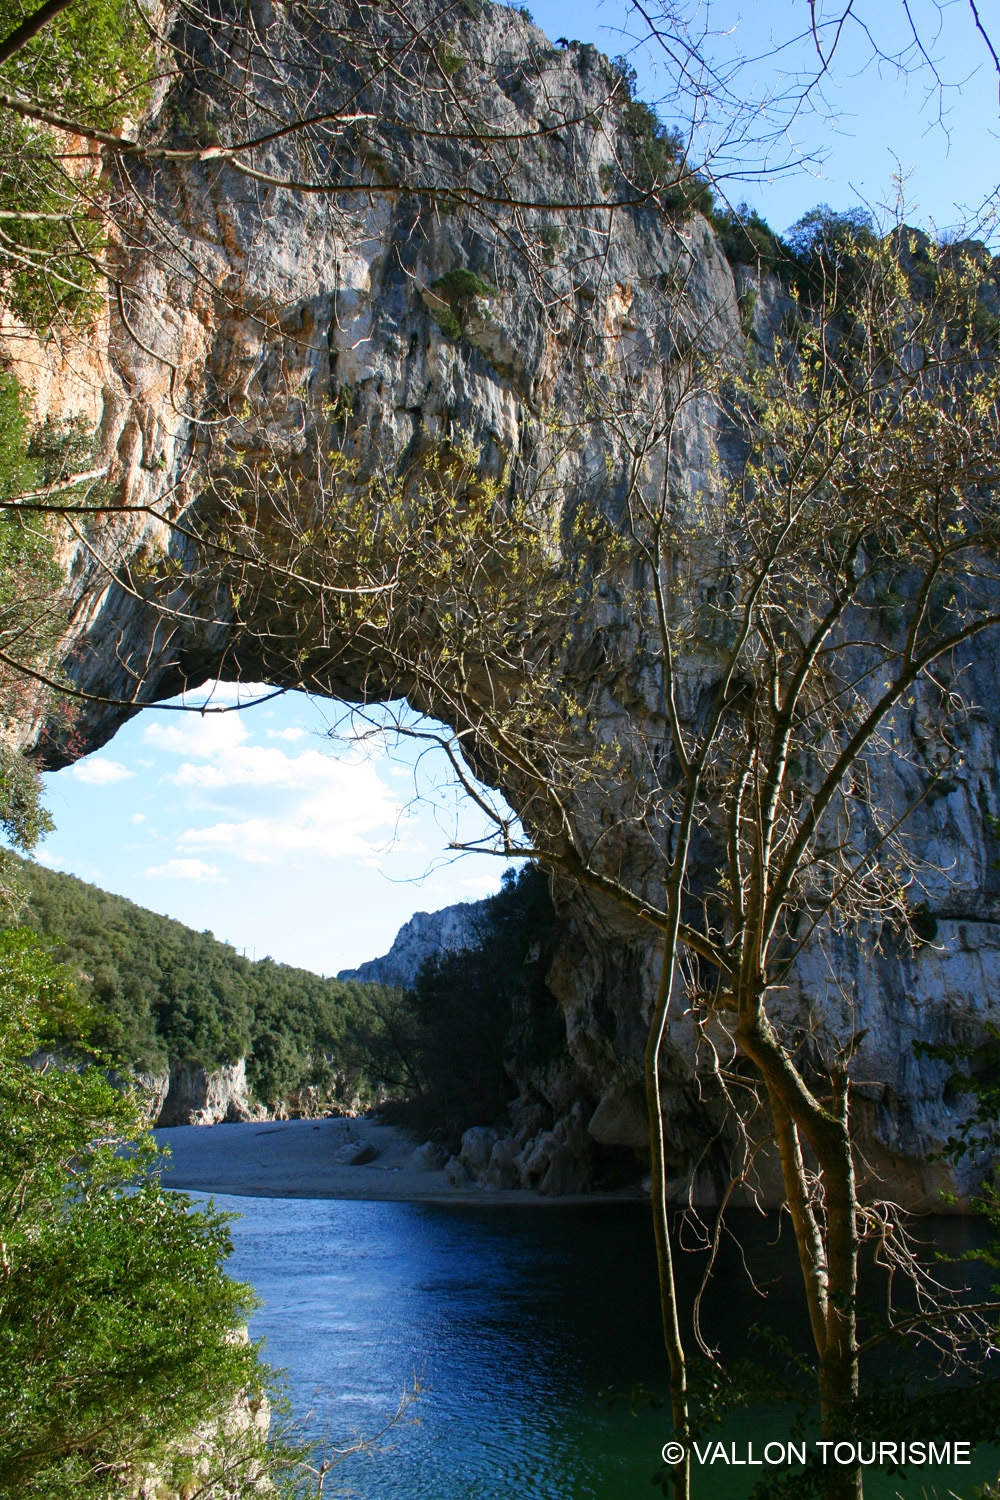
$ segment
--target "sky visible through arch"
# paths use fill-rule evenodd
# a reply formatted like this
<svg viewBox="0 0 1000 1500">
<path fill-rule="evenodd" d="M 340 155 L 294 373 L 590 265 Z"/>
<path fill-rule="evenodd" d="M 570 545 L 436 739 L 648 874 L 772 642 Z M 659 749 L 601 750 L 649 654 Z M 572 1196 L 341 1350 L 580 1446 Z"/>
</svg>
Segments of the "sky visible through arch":
<svg viewBox="0 0 1000 1500">
<path fill-rule="evenodd" d="M 499 888 L 501 861 L 480 854 L 457 857 L 448 850 L 450 840 L 480 836 L 483 817 L 453 795 L 444 753 L 383 736 L 353 746 L 335 732 L 337 706 L 293 692 L 266 698 L 267 688 L 215 688 L 211 704 L 250 703 L 238 712 L 204 714 L 147 708 L 126 724 L 106 748 L 44 779 L 56 830 L 36 852 L 40 860 L 233 943 L 253 959 L 267 956 L 329 974 L 385 952 L 400 925 L 416 911 L 481 897 Z"/>
<path fill-rule="evenodd" d="M 208 717 L 149 709 L 130 721 L 104 750 L 46 779 L 48 804 L 58 826 L 37 853 L 43 861 L 225 939 L 255 958 L 267 955 L 330 974 L 387 950 L 399 925 L 415 912 L 481 896 L 498 888 L 502 865 L 496 858 L 448 855 L 449 839 L 475 837 L 482 829 L 471 809 L 456 812 L 443 762 L 426 757 L 418 769 L 412 744 L 390 757 L 371 745 L 366 753 L 330 741 L 332 707 L 289 693 L 240 713 Z M 802 114 L 796 141 L 817 159 L 808 170 L 725 183 L 731 203 L 745 199 L 779 232 L 821 201 L 836 209 L 892 203 L 894 171 L 904 176 L 908 222 L 945 231 L 973 218 L 997 181 L 998 79 L 964 0 L 939 8 L 930 0 L 911 0 L 910 12 L 939 61 L 945 94 L 934 95 L 926 72 L 900 77 L 890 65 L 874 63 L 860 29 L 850 34 L 824 96 L 830 114 Z M 718 59 L 748 58 L 743 80 L 761 93 L 814 62 L 805 2 L 720 0 L 708 13 Z M 533 0 L 533 18 L 552 37 L 591 41 L 610 55 L 627 54 L 639 77 L 638 92 L 674 124 L 656 54 L 634 46 L 643 26 L 620 0 Z M 903 45 L 903 0 L 869 0 L 859 14 L 880 28 L 875 38 L 888 52 Z M 780 143 L 771 153 L 772 167 L 783 160 Z M 773 56 L 774 41 L 790 43 Z"/>
</svg>

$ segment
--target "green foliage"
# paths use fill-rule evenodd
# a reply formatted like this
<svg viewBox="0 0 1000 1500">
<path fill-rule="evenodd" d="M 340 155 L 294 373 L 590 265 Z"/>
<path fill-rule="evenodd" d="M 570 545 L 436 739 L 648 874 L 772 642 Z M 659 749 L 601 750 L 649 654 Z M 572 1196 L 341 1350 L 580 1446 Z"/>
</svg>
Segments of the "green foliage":
<svg viewBox="0 0 1000 1500">
<path fill-rule="evenodd" d="M 713 211 L 714 199 L 709 183 L 696 173 L 689 173 L 684 166 L 685 148 L 684 138 L 679 130 L 664 123 L 651 106 L 636 97 L 637 73 L 626 57 L 620 56 L 611 61 L 611 82 L 621 100 L 621 121 L 626 150 L 623 165 L 630 188 L 646 193 L 655 191 L 662 207 L 682 219 L 696 211 L 708 215 Z M 602 177 L 602 189 L 608 193 L 611 187 Z"/>
<path fill-rule="evenodd" d="M 784 265 L 792 265 L 792 255 L 789 248 L 754 209 L 743 203 L 734 210 L 723 208 L 713 209 L 707 216 L 720 239 L 724 253 L 731 264 L 747 263 L 771 271 L 779 270 Z"/>
<path fill-rule="evenodd" d="M 431 289 L 441 305 L 433 310 L 435 318 L 444 333 L 454 341 L 460 340 L 464 333 L 468 319 L 477 298 L 491 299 L 497 296 L 497 289 L 466 267 L 458 267 L 431 282 Z"/>
<path fill-rule="evenodd" d="M 31 327 L 43 332 L 64 316 L 85 322 L 99 306 L 99 258 L 105 244 L 97 184 L 97 160 L 81 175 L 79 161 L 65 165 L 62 145 L 52 131 L 9 110 L 0 115 L 0 212 L 25 216 L 0 219 L 0 267 L 6 274 L 5 301 Z M 0 67 L 0 86 L 64 117 L 109 130 L 118 129 L 126 115 L 139 116 L 149 97 L 150 47 L 148 30 L 136 0 L 79 0 L 48 22 L 36 36 Z M 7 36 L 36 6 L 17 0 L 0 0 L 0 35 Z"/>
<path fill-rule="evenodd" d="M 453 78 L 465 66 L 466 58 L 457 46 L 452 36 L 448 36 L 438 45 L 437 54 L 440 67 L 448 78 Z"/>
<path fill-rule="evenodd" d="M 857 296 L 871 268 L 873 255 L 879 243 L 873 220 L 866 210 L 854 209 L 837 212 L 824 203 L 805 213 L 787 232 L 787 245 L 797 261 L 796 280 L 801 294 L 815 305 L 826 299 L 826 286 L 834 284 L 838 287 L 840 316 L 848 323 L 854 317 Z"/>
<path fill-rule="evenodd" d="M 31 668 L 44 667 L 64 621 L 59 597 L 61 572 L 55 561 L 52 523 L 45 518 L 5 509 L 0 510 L 0 650 Z M 5 502 L 50 480 L 49 442 L 42 439 L 40 427 L 31 432 L 29 396 L 14 378 L 0 373 L 0 502 Z M 0 747 L 0 826 L 12 847 L 27 851 L 52 825 L 41 804 L 39 776 L 33 765 L 3 743 Z M 0 726 L 11 729 L 35 691 L 29 679 L 6 663 L 0 662 Z M 0 903 L 12 902 L 12 866 L 6 849 L 0 852 Z"/>
<path fill-rule="evenodd" d="M 939 1044 L 918 1040 L 912 1045 L 916 1056 L 946 1063 L 954 1070 L 946 1083 L 946 1096 L 966 1095 L 970 1105 L 969 1116 L 948 1140 L 939 1156 L 955 1162 L 968 1155 L 995 1150 L 1000 1143 L 1000 1026 L 986 1022 L 982 1039 L 974 1043 Z M 928 911 L 927 915 L 934 924 L 934 933 L 922 940 L 931 942 L 936 933 L 937 921 Z M 922 913 L 918 907 L 914 914 L 914 931 L 922 937 L 915 924 Z"/>
<path fill-rule="evenodd" d="M 3 373 L 0 377 L 0 499 L 5 501 L 33 487 L 38 481 L 38 468 L 28 451 L 30 414 L 30 400 L 28 394 L 13 377 Z M 8 554 L 8 544 L 4 538 L 0 565 L 3 575 L 7 572 L 11 559 Z"/>
<path fill-rule="evenodd" d="M 30 934 L 6 932 L 0 936 L 0 1217 L 3 1228 L 3 1274 L 0 1278 L 0 1405 L 5 1417 L 0 1455 L 0 1495 L 52 1498 L 72 1493 L 100 1500 L 127 1491 L 144 1464 L 166 1465 L 171 1445 L 242 1395 L 258 1401 L 272 1381 L 255 1347 L 233 1336 L 255 1304 L 251 1288 L 227 1279 L 222 1268 L 231 1248 L 225 1217 L 211 1209 L 195 1214 L 184 1195 L 163 1192 L 150 1173 L 156 1154 L 131 1096 L 118 1093 L 83 1053 L 73 1065 L 34 1067 L 26 1058 L 54 1036 L 78 1035 L 87 1022 L 68 975 Z"/>
<path fill-rule="evenodd" d="M 92 1040 L 120 1064 L 155 1070 L 174 1060 L 211 1067 L 246 1056 L 248 1077 L 258 1097 L 271 1104 L 312 1079 L 322 1056 L 357 1058 L 355 1085 L 364 1092 L 366 1079 L 359 1075 L 368 1054 L 359 1037 L 372 1038 L 365 987 L 322 977 L 267 959 L 253 963 L 207 933 L 200 933 L 71 877 L 17 860 L 29 904 L 24 920 L 38 933 L 53 941 L 57 958 L 80 974 L 80 990 L 95 1010 Z"/>
<path fill-rule="evenodd" d="M 786 238 L 793 253 L 807 260 L 821 258 L 833 264 L 843 257 L 851 255 L 857 246 L 871 246 L 875 244 L 874 222 L 868 211 L 858 208 L 836 212 L 826 204 L 821 204 L 808 211 L 788 230 Z"/>
<path fill-rule="evenodd" d="M 0 212 L 20 217 L 0 219 L 0 267 L 6 274 L 5 301 L 30 328 L 44 333 L 62 316 L 85 323 L 99 307 L 99 281 L 95 263 L 106 242 L 101 221 L 88 207 L 86 192 L 78 181 L 67 176 L 48 139 L 39 130 L 9 115 L 0 116 Z"/>
<path fill-rule="evenodd" d="M 745 337 L 749 338 L 753 332 L 754 322 L 754 315 L 758 299 L 756 289 L 752 286 L 747 288 L 740 296 L 738 300 L 738 307 L 741 329 Z"/>
<path fill-rule="evenodd" d="M 412 1112 L 423 1127 L 456 1139 L 469 1125 L 504 1119 L 506 1102 L 514 1094 L 510 1076 L 516 1062 L 542 1068 L 565 1049 L 565 1026 L 559 1006 L 543 981 L 554 941 L 555 919 L 546 876 L 533 865 L 506 876 L 502 890 L 488 902 L 474 947 L 432 957 L 422 966 L 413 991 L 409 1034 L 405 1038 L 413 1075 L 422 1088 Z"/>
<path fill-rule="evenodd" d="M 127 114 L 137 115 L 149 97 L 150 38 L 148 29 L 136 0 L 79 0 L 49 21 L 35 36 L 0 67 L 4 87 L 67 116 L 110 129 L 119 127 Z M 6 36 L 37 8 L 32 0 L 0 0 L 0 35 Z"/>
<path fill-rule="evenodd" d="M 565 238 L 565 231 L 557 225 L 547 225 L 542 228 L 539 235 L 542 246 L 542 257 L 545 264 L 551 266 L 555 264 L 556 254 L 563 246 Z"/>
</svg>

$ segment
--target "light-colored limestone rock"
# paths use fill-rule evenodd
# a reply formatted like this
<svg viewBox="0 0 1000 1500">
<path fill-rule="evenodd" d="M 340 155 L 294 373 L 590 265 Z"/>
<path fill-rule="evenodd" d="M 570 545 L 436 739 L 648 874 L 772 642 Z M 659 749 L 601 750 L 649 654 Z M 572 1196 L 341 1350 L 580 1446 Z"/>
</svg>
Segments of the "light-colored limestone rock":
<svg viewBox="0 0 1000 1500">
<path fill-rule="evenodd" d="M 189 537 L 198 526 L 209 451 L 246 451 L 254 437 L 239 415 L 245 404 L 260 417 L 269 463 L 307 473 L 305 455 L 327 444 L 331 404 L 350 394 L 350 454 L 400 468 L 457 432 L 478 447 L 482 472 L 545 509 L 588 501 L 619 517 L 635 464 L 626 430 L 585 419 L 597 386 L 616 407 L 637 394 L 653 410 L 685 339 L 738 360 L 745 347 L 736 298 L 749 287 L 747 268 L 732 269 L 703 218 L 672 219 L 652 206 L 605 211 L 616 163 L 615 123 L 599 121 L 613 77 L 594 49 L 554 47 L 511 8 L 494 5 L 453 23 L 468 30 L 466 83 L 487 115 L 522 144 L 503 175 L 504 188 L 531 202 L 565 201 L 567 193 L 597 207 L 564 215 L 550 265 L 531 275 L 511 233 L 496 234 L 486 218 L 373 186 L 349 205 L 324 194 L 270 189 L 220 163 L 164 169 L 156 209 L 120 248 L 115 272 L 130 324 L 112 306 L 65 378 L 66 347 L 33 349 L 35 362 L 59 361 L 30 381 L 56 409 L 99 417 L 100 454 L 121 510 L 66 554 L 75 608 L 63 652 L 67 677 L 87 694 L 73 724 L 27 716 L 23 738 L 54 768 L 104 744 L 134 711 L 218 673 L 298 688 L 304 662 L 323 661 L 311 691 L 356 702 L 406 691 L 392 659 L 355 654 L 329 632 L 322 609 L 300 611 L 283 586 L 260 590 L 261 634 L 234 618 L 231 581 L 200 561 Z M 963 689 L 975 709 L 958 728 L 948 789 L 918 806 L 909 826 L 941 940 L 915 952 L 891 942 L 829 943 L 787 993 L 788 1014 L 833 1055 L 866 1030 L 851 1068 L 865 1091 L 855 1110 L 860 1160 L 873 1162 L 889 1195 L 924 1205 L 949 1173 L 926 1162 L 960 1118 L 943 1099 L 943 1065 L 913 1055 L 912 1040 L 978 1036 L 1000 996 L 1000 879 L 993 819 L 1000 813 L 1000 653 L 987 637 L 963 661 Z M 565 1011 L 567 1053 L 516 1083 L 551 1112 L 529 1126 L 521 1166 L 542 1185 L 583 1181 L 582 1158 L 554 1127 L 579 1103 L 594 1115 L 593 1141 L 634 1143 L 640 1132 L 627 1093 L 641 1084 L 642 1043 L 657 979 L 658 948 L 646 927 L 578 889 L 561 892 L 566 937 L 548 978 Z M 669 740 L 658 645 L 646 635 L 625 587 L 610 582 L 581 609 L 565 669 L 569 691 L 589 704 L 583 750 L 608 744 L 630 726 L 644 749 L 639 778 L 657 775 L 649 750 Z M 699 1037 L 681 1005 L 672 1006 L 663 1049 L 663 1096 L 672 1174 L 682 1180 L 723 1126 L 699 1075 Z M 653 446 L 644 482 L 655 493 L 668 478 L 679 499 L 713 491 L 729 459 L 721 418 L 710 401 L 690 400 L 672 427 L 670 450 Z M 903 755 L 872 769 L 874 795 L 884 807 L 899 805 L 943 752 L 931 696 L 918 689 L 897 727 Z M 583 790 L 580 825 L 611 864 L 656 894 L 658 859 L 624 822 L 625 801 Z M 461 338 L 447 335 L 426 291 L 455 268 L 483 275 L 497 295 L 474 300 Z M 678 711 L 693 717 L 716 666 L 710 642 L 696 642 L 680 676 Z M 766 280 L 755 286 L 754 332 L 765 341 L 788 309 L 787 291 Z M 412 183 L 415 134 L 398 130 L 381 169 Z M 434 102 L 386 83 L 381 108 L 404 124 Z M 336 61 L 310 84 L 310 110 L 334 107 L 342 79 Z M 482 767 L 517 810 L 529 799 L 515 766 Z M 437 181 L 464 181 L 460 145 L 441 141 Z M 194 1115 L 221 1118 L 205 1083 L 185 1085 Z M 284 171 L 283 144 L 255 155 L 255 171 Z M 703 1169 L 720 1193 L 728 1177 L 721 1158 Z M 292 11 L 269 6 L 268 26 L 293 25 Z M 949 1174 L 959 1193 L 972 1187 L 971 1167 Z M 544 153 L 527 142 L 557 122 Z M 169 620 L 142 599 L 143 588 L 170 609 Z M 423 0 L 411 0 L 406 20 L 417 25 Z M 303 478 L 302 506 L 320 503 Z M 447 701 L 418 705 L 447 717 Z M 162 1113 L 185 1117 L 168 1096 Z"/>
<path fill-rule="evenodd" d="M 587 1127 L 590 1136 L 599 1144 L 613 1146 L 625 1146 L 640 1152 L 648 1148 L 649 1133 L 644 1094 L 637 1084 L 615 1079 L 601 1097 Z"/>
<path fill-rule="evenodd" d="M 490 1127 L 477 1126 L 466 1130 L 462 1137 L 458 1159 L 474 1180 L 482 1180 L 489 1164 L 493 1148 L 498 1138 L 496 1130 Z"/>
<path fill-rule="evenodd" d="M 466 1166 L 457 1155 L 452 1155 L 445 1164 L 445 1171 L 448 1181 L 453 1187 L 461 1188 L 473 1185 L 473 1179 Z"/>
<path fill-rule="evenodd" d="M 488 902 L 459 903 L 432 913 L 418 912 L 400 928 L 388 953 L 360 965 L 357 969 L 339 971 L 338 979 L 378 983 L 406 988 L 412 986 L 423 963 L 430 957 L 461 951 L 474 945 L 482 934 Z"/>
<path fill-rule="evenodd" d="M 408 1170 L 424 1172 L 431 1171 L 438 1171 L 444 1168 L 449 1155 L 443 1146 L 433 1141 L 428 1141 L 414 1149 L 408 1164 Z"/>
<path fill-rule="evenodd" d="M 517 1160 L 519 1149 L 517 1140 L 508 1136 L 496 1141 L 492 1149 L 489 1162 L 485 1172 L 485 1180 L 488 1185 L 498 1189 L 513 1189 L 521 1186 L 521 1175 Z"/>
<path fill-rule="evenodd" d="M 239 1122 L 267 1119 L 269 1113 L 250 1098 L 246 1077 L 245 1060 L 241 1058 L 236 1063 L 223 1065 L 214 1070 L 183 1062 L 173 1064 L 170 1069 L 167 1093 L 155 1125 L 160 1128 L 182 1125 L 210 1125 L 222 1122 Z"/>
<path fill-rule="evenodd" d="M 339 1149 L 334 1155 L 334 1160 L 342 1165 L 355 1166 L 365 1166 L 377 1159 L 379 1152 L 371 1143 L 352 1141 Z"/>
</svg>

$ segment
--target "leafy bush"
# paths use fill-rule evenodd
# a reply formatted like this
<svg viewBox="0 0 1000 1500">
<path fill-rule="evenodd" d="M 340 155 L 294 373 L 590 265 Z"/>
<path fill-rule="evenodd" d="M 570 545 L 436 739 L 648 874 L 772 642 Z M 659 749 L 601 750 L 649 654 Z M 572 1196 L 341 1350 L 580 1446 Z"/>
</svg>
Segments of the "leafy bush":
<svg viewBox="0 0 1000 1500">
<path fill-rule="evenodd" d="M 760 266 L 766 270 L 775 270 L 792 260 L 790 249 L 757 212 L 743 202 L 735 209 L 715 209 L 707 216 L 720 239 L 724 253 L 731 264 L 747 263 Z"/>
<path fill-rule="evenodd" d="M 611 83 L 622 100 L 621 119 L 626 150 L 623 166 L 630 187 L 640 192 L 658 191 L 658 199 L 662 207 L 682 218 L 688 217 L 692 212 L 711 213 L 715 201 L 709 183 L 699 174 L 686 172 L 684 162 L 685 148 L 683 135 L 674 127 L 666 125 L 651 106 L 636 97 L 637 73 L 626 57 L 620 56 L 610 61 Z"/>
<path fill-rule="evenodd" d="M 464 334 L 468 318 L 472 311 L 476 298 L 492 299 L 497 295 L 497 289 L 466 267 L 459 267 L 448 272 L 431 283 L 431 290 L 442 305 L 433 311 L 435 318 L 443 332 L 452 340 L 458 341 Z"/>
<path fill-rule="evenodd" d="M 164 1192 L 151 1174 L 157 1155 L 131 1096 L 115 1092 L 100 1069 L 78 1051 L 76 1065 L 35 1069 L 25 1057 L 57 1036 L 80 1036 L 88 1021 L 67 974 L 29 933 L 0 934 L 0 1219 L 3 1231 L 3 1275 L 0 1279 L 0 1406 L 5 1416 L 0 1451 L 0 1495 L 53 1499 L 70 1493 L 99 1500 L 127 1492 L 144 1466 L 169 1466 L 172 1446 L 198 1425 L 223 1414 L 237 1398 L 260 1401 L 273 1381 L 256 1347 L 233 1336 L 255 1304 L 252 1288 L 227 1278 L 222 1268 L 231 1248 L 225 1216 L 212 1209 L 194 1213 L 185 1195 Z M 240 1461 L 256 1472 L 268 1464 L 261 1438 L 245 1443 Z"/>
</svg>

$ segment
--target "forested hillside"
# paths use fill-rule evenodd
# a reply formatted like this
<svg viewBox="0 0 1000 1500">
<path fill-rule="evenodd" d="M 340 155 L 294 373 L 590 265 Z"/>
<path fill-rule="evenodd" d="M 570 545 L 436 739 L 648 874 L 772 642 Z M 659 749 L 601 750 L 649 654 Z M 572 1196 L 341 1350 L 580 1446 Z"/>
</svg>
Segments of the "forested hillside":
<svg viewBox="0 0 1000 1500">
<path fill-rule="evenodd" d="M 84 998 L 91 1000 L 99 1017 L 90 1039 L 118 1060 L 144 1070 L 164 1069 L 169 1062 L 186 1061 L 210 1067 L 246 1056 L 248 1079 L 258 1097 L 269 1104 L 305 1082 L 321 1082 L 332 1057 L 338 1070 L 355 1074 L 363 1084 L 376 1072 L 384 1000 L 377 987 L 327 978 L 265 958 L 253 963 L 208 932 L 198 932 L 68 875 L 54 872 L 28 861 L 18 861 L 18 872 L 29 901 L 21 922 L 54 942 L 53 956 L 77 971 Z"/>
<path fill-rule="evenodd" d="M 271 1106 L 306 1083 L 330 1083 L 334 1071 L 347 1080 L 351 1093 L 395 1098 L 418 1127 L 457 1140 L 465 1126 L 505 1119 L 505 1101 L 518 1090 L 511 1080 L 548 1063 L 565 1045 L 565 1026 L 543 978 L 551 957 L 555 920 L 545 875 L 530 865 L 505 879 L 503 891 L 478 906 L 479 940 L 462 953 L 445 953 L 426 962 L 410 992 L 372 983 L 327 978 L 265 958 L 253 963 L 207 931 L 201 933 L 76 878 L 20 859 L 15 868 L 28 899 L 21 923 L 52 942 L 52 957 L 77 975 L 81 997 L 98 1016 L 89 1041 L 123 1066 L 153 1073 L 179 1061 L 211 1068 L 246 1057 L 248 1082 L 259 1100 Z"/>
</svg>

